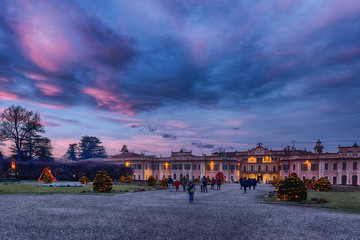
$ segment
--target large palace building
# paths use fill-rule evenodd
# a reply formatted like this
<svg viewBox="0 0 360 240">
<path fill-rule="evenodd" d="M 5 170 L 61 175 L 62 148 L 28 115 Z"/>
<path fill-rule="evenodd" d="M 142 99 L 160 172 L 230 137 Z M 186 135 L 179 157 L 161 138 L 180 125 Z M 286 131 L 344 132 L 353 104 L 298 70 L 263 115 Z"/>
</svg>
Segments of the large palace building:
<svg viewBox="0 0 360 240">
<path fill-rule="evenodd" d="M 194 156 L 191 151 L 187 151 L 171 152 L 171 157 L 164 157 L 148 156 L 141 154 L 129 153 L 120 154 L 102 161 L 115 164 L 122 164 L 134 168 L 133 180 L 146 180 L 152 174 L 158 181 L 165 177 L 172 176 L 175 180 L 184 177 L 191 179 L 199 178 L 203 176 L 213 178 L 218 171 L 223 172 L 228 181 L 238 181 L 240 177 L 255 178 L 265 183 L 277 177 L 283 178 L 294 172 L 298 174 L 300 178 L 305 179 L 325 177 L 329 179 L 332 184 L 355 185 L 360 185 L 359 177 L 360 175 L 359 165 L 360 161 L 360 148 L 356 143 L 350 147 L 344 147 L 338 146 L 338 153 L 324 153 L 320 139 L 315 143 L 314 152 L 303 150 L 298 150 L 293 147 L 287 147 L 281 150 L 274 150 L 263 147 L 259 142 L 256 147 L 247 151 L 223 152 L 217 152 L 210 155 Z"/>
</svg>

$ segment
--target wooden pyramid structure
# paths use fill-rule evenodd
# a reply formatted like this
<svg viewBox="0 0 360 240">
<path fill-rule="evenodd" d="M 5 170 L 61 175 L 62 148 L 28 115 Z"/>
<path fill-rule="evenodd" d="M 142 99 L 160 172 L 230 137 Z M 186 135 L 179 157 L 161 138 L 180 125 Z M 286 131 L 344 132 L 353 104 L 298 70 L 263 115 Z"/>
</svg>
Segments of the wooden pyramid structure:
<svg viewBox="0 0 360 240">
<path fill-rule="evenodd" d="M 42 177 L 43 178 L 45 174 L 49 174 L 51 176 L 52 180 L 53 181 L 57 181 L 55 177 L 51 174 L 51 171 L 47 168 L 45 168 L 39 178 L 38 181 L 42 181 Z"/>
</svg>

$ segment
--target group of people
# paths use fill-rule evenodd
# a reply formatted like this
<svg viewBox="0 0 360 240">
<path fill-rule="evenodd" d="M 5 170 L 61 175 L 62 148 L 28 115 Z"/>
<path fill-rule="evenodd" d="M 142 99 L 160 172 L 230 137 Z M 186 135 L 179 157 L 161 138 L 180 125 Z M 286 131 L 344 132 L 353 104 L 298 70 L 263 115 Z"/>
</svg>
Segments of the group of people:
<svg viewBox="0 0 360 240">
<path fill-rule="evenodd" d="M 255 189 L 257 184 L 257 180 L 255 179 L 248 178 L 244 177 L 240 177 L 240 187 L 241 191 L 243 189 L 245 194 L 248 187 L 249 191 L 250 190 L 252 186 L 255 191 Z M 186 179 L 184 179 L 181 184 L 183 188 L 183 192 L 188 191 L 189 197 L 189 202 L 193 202 L 195 190 L 195 185 L 193 182 L 189 181 Z M 174 184 L 176 191 L 179 191 L 180 182 L 177 180 L 174 181 L 169 175 L 168 181 L 168 185 L 169 191 L 172 191 L 172 185 Z M 203 176 L 200 181 L 200 186 L 201 192 L 208 192 L 207 185 L 207 177 Z M 211 181 L 211 189 L 215 189 L 215 185 L 217 186 L 217 190 L 220 190 L 222 181 L 220 178 L 216 179 L 213 177 Z"/>
<path fill-rule="evenodd" d="M 240 190 L 244 189 L 244 193 L 246 193 L 246 189 L 249 188 L 249 190 L 250 190 L 252 186 L 255 191 L 255 189 L 257 184 L 257 180 L 255 179 L 248 178 L 248 179 L 245 177 L 241 177 L 240 180 Z"/>
</svg>

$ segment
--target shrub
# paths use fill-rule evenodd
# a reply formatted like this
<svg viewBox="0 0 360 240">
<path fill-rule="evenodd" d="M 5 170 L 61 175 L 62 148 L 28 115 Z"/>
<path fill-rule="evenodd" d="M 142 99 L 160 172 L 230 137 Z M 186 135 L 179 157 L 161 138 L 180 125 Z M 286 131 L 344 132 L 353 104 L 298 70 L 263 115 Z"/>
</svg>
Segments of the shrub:
<svg viewBox="0 0 360 240">
<path fill-rule="evenodd" d="M 328 179 L 324 177 L 321 178 L 315 182 L 314 187 L 317 189 L 315 190 L 322 191 L 327 191 L 332 189 L 332 186 Z"/>
<path fill-rule="evenodd" d="M 163 178 L 161 182 L 161 185 L 162 189 L 167 189 L 168 187 L 168 179 L 167 178 Z"/>
<path fill-rule="evenodd" d="M 156 185 L 156 181 L 153 175 L 152 175 L 148 178 L 147 183 L 147 185 L 150 186 L 155 186 Z"/>
<path fill-rule="evenodd" d="M 298 173 L 293 172 L 288 175 L 290 176 L 294 176 L 299 178 L 300 177 L 296 174 Z"/>
<path fill-rule="evenodd" d="M 120 183 L 125 183 L 126 181 L 126 180 L 125 176 L 121 176 L 119 180 Z"/>
<path fill-rule="evenodd" d="M 90 181 L 86 176 L 82 176 L 79 180 L 80 183 L 84 184 L 88 184 Z"/>
<path fill-rule="evenodd" d="M 127 177 L 126 175 L 125 182 L 128 183 L 132 183 L 133 181 L 131 176 L 129 174 Z"/>
<path fill-rule="evenodd" d="M 314 185 L 316 181 L 315 179 L 306 179 L 305 178 L 304 183 L 307 188 L 314 189 L 315 188 Z"/>
<path fill-rule="evenodd" d="M 200 183 L 200 179 L 198 178 L 197 178 L 192 182 L 196 183 Z"/>
<path fill-rule="evenodd" d="M 93 181 L 93 190 L 96 192 L 110 192 L 112 189 L 112 183 L 109 176 L 108 175 L 105 170 L 99 170 L 95 177 Z"/>
<path fill-rule="evenodd" d="M 305 200 L 307 197 L 307 191 L 305 186 L 303 182 L 299 177 L 293 176 L 288 176 L 290 177 L 286 177 L 282 184 L 279 186 L 277 194 L 280 199 L 285 200 L 297 201 L 301 200 Z"/>
<path fill-rule="evenodd" d="M 44 174 L 43 181 L 42 179 L 43 183 L 52 183 L 53 181 L 51 175 L 49 173 L 45 173 L 47 174 Z"/>
<path fill-rule="evenodd" d="M 278 177 L 273 180 L 273 185 L 276 189 L 277 192 L 278 190 L 281 185 L 282 185 L 283 181 L 281 178 Z"/>
<path fill-rule="evenodd" d="M 211 185 L 211 180 L 208 176 L 206 181 L 207 183 L 207 185 Z"/>
</svg>

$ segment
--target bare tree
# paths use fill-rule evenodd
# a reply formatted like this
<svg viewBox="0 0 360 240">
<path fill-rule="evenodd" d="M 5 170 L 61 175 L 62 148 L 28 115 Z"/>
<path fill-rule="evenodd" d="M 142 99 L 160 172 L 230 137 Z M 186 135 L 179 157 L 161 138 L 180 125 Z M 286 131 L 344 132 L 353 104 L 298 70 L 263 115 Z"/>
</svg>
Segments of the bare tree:
<svg viewBox="0 0 360 240">
<path fill-rule="evenodd" d="M 0 141 L 5 141 L 9 140 L 13 142 L 17 151 L 18 162 L 21 160 L 22 150 L 23 144 L 34 136 L 36 135 L 36 133 L 44 132 L 43 126 L 41 122 L 39 113 L 35 113 L 31 111 L 28 111 L 24 108 L 20 106 L 15 106 L 13 105 L 3 111 L 0 115 Z"/>
</svg>

